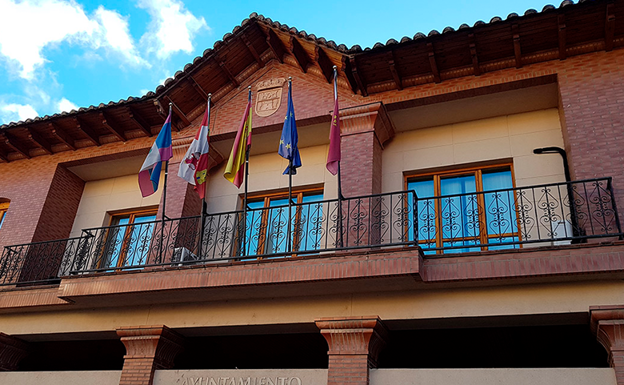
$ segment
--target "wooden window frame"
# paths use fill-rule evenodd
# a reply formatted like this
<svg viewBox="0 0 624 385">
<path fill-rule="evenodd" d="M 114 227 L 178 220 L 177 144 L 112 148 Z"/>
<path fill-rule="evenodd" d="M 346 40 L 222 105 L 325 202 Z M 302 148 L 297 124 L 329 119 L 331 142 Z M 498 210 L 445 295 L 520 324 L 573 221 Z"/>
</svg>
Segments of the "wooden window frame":
<svg viewBox="0 0 624 385">
<path fill-rule="evenodd" d="M 442 170 L 436 170 L 419 173 L 406 173 L 404 176 L 404 189 L 408 190 L 408 183 L 419 180 L 424 180 L 429 177 L 432 177 L 434 188 L 434 197 L 439 198 L 441 195 L 441 179 L 448 177 L 454 177 L 474 175 L 475 179 L 475 187 L 479 206 L 485 208 L 485 206 L 482 175 L 484 171 L 490 171 L 501 170 L 510 171 L 511 175 L 512 187 L 514 195 L 514 202 L 518 200 L 515 194 L 516 183 L 513 162 L 507 162 L 493 163 L 453 168 L 446 168 Z M 489 239 L 501 236 L 506 237 L 516 237 L 521 241 L 521 235 L 519 217 L 516 214 L 516 224 L 517 232 L 507 233 L 499 235 L 492 235 L 487 233 L 487 220 L 483 219 L 485 214 L 479 214 L 479 223 L 484 225 L 479 227 L 479 236 L 459 238 L 455 241 L 478 240 L 480 245 L 489 244 Z M 444 242 L 452 240 L 443 238 L 441 207 L 441 199 L 435 199 L 436 235 L 435 239 L 418 240 L 418 244 L 435 243 L 436 248 L 443 248 Z M 485 246 L 474 245 L 474 247 L 480 247 L 482 251 L 487 251 L 489 247 Z M 441 254 L 443 250 L 436 250 L 436 254 Z"/>
<path fill-rule="evenodd" d="M 111 229 L 109 227 L 116 226 L 113 222 L 117 219 L 123 219 L 127 217 L 129 218 L 129 223 L 124 226 L 127 226 L 124 232 L 116 266 L 108 266 L 111 268 L 122 268 L 127 258 L 126 251 L 127 253 L 126 247 L 130 239 L 132 225 L 137 216 L 148 215 L 157 215 L 158 211 L 158 206 L 152 206 L 150 207 L 146 207 L 113 211 L 107 213 L 110 217 L 108 223 L 108 228 L 106 231 L 105 239 L 109 238 Z M 98 268 L 102 268 L 102 264 L 104 263 L 104 259 L 102 255 L 99 259 Z M 107 250 L 102 250 L 103 254 Z"/>
<path fill-rule="evenodd" d="M 246 203 L 264 201 L 262 211 L 263 209 L 258 244 L 256 250 L 256 254 L 265 255 L 267 231 L 269 227 L 268 224 L 271 200 L 278 199 L 284 199 L 288 200 L 288 191 L 267 192 L 259 192 L 248 196 Z M 320 195 L 324 197 L 324 187 L 305 187 L 292 190 L 292 198 L 296 199 L 295 204 L 301 204 L 305 195 Z M 295 213 L 295 223 L 299 223 L 301 216 L 301 210 L 297 206 Z M 293 241 L 294 245 L 298 242 L 298 238 L 294 237 Z M 241 206 L 243 203 L 241 196 Z"/>
<path fill-rule="evenodd" d="M 9 206 L 10 206 L 10 202 L 0 202 L 0 228 L 1 230 L 2 226 L 7 214 Z"/>
</svg>

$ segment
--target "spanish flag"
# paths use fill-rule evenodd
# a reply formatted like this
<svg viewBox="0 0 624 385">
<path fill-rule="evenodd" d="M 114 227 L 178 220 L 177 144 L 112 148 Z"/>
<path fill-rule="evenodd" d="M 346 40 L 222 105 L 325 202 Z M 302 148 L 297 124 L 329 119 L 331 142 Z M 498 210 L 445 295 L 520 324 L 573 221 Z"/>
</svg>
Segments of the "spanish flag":
<svg viewBox="0 0 624 385">
<path fill-rule="evenodd" d="M 252 117 L 251 102 L 251 90 L 249 90 L 248 103 L 243 118 L 241 122 L 225 169 L 224 176 L 227 180 L 231 182 L 239 189 L 244 179 L 244 171 L 245 167 L 246 153 L 251 146 Z"/>
</svg>

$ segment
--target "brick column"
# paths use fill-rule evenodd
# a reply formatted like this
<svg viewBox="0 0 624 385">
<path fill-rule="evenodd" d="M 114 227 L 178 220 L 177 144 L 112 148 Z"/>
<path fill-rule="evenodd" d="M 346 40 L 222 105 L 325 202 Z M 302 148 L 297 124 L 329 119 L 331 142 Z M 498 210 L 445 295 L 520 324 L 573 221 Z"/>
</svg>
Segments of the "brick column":
<svg viewBox="0 0 624 385">
<path fill-rule="evenodd" d="M 120 381 L 120 385 L 152 385 L 155 370 L 160 369 L 167 369 L 173 367 L 175 357 L 182 351 L 183 337 L 173 331 L 164 325 L 159 326 L 149 326 L 127 327 L 118 329 L 117 333 L 126 349 L 126 353 Z"/>
<path fill-rule="evenodd" d="M 346 197 L 381 193 L 381 171 L 383 144 L 394 136 L 395 130 L 382 103 L 377 102 L 370 104 L 340 110 L 341 130 L 341 147 L 342 155 L 341 168 L 343 193 Z"/>
<path fill-rule="evenodd" d="M 187 217 L 196 217 L 200 215 L 202 203 L 193 186 L 178 176 L 179 167 L 194 137 L 188 138 L 178 139 L 173 142 L 173 157 L 169 163 L 167 186 L 166 217 L 173 219 Z M 193 253 L 197 253 L 198 247 L 200 222 L 197 217 L 178 221 L 165 221 L 163 234 L 167 234 L 164 243 L 164 254 L 162 260 L 154 253 L 149 256 L 149 263 L 160 263 L 169 261 L 174 250 L 178 248 L 185 248 Z M 209 151 L 209 170 L 222 162 L 223 158 L 220 153 L 211 147 Z M 164 193 L 160 202 L 157 218 L 161 220 L 163 213 Z M 157 224 L 153 234 L 160 234 L 161 224 Z"/>
<path fill-rule="evenodd" d="M 591 321 L 591 329 L 603 347 L 607 350 L 609 363 L 612 368 L 614 368 L 616 376 L 616 381 L 618 385 L 624 385 L 624 304 L 617 306 L 606 306 L 590 307 Z"/>
<path fill-rule="evenodd" d="M 330 318 L 323 318 L 316 321 L 316 325 L 327 342 L 329 348 L 328 385 L 350 384 L 369 385 L 369 368 L 376 368 L 379 353 L 384 346 L 387 338 L 387 332 L 377 315 L 368 317 Z"/>
<path fill-rule="evenodd" d="M 31 242 L 47 241 L 65 239 L 70 235 L 84 188 L 84 181 L 63 166 L 58 165 L 48 191 L 33 237 Z M 57 276 L 64 254 L 65 244 L 59 243 L 54 246 L 48 248 L 44 245 L 29 248 L 24 258 L 19 279 L 20 282 L 41 280 Z M 44 258 L 46 263 L 41 263 Z"/>
<path fill-rule="evenodd" d="M 621 165 L 624 160 L 624 153 L 620 150 L 624 144 L 624 138 L 621 134 L 624 117 L 624 110 L 621 106 L 621 100 L 624 94 L 624 53 L 620 49 L 609 52 L 598 52 L 574 58 L 575 65 L 565 67 L 557 73 L 560 96 L 559 112 L 562 119 L 564 140 L 573 179 L 577 180 L 598 177 L 613 176 L 614 188 L 620 193 L 624 188 L 624 169 Z M 617 205 L 621 210 L 624 206 L 624 194 L 616 194 Z"/>
<path fill-rule="evenodd" d="M 27 344 L 22 340 L 0 332 L 0 371 L 9 371 L 17 369 L 20 361 L 27 355 Z"/>
</svg>

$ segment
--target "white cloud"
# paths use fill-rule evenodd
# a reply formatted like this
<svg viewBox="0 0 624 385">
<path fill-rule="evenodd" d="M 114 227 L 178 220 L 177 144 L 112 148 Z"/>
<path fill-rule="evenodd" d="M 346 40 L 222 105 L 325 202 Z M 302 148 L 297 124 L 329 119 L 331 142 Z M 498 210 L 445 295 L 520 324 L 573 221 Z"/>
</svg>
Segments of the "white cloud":
<svg viewBox="0 0 624 385">
<path fill-rule="evenodd" d="M 57 104 L 58 111 L 61 112 L 65 112 L 63 111 L 69 112 L 72 110 L 78 110 L 78 106 L 73 103 L 67 99 L 63 97 Z"/>
<path fill-rule="evenodd" d="M 83 7 L 73 0 L 27 0 L 23 1 L 9 0 L 0 0 L 0 54 L 11 60 L 13 65 L 17 64 L 20 77 L 32 80 L 36 69 L 44 64 L 46 60 L 42 53 L 44 47 L 56 45 L 62 42 L 77 44 L 94 49 L 103 48 L 108 51 L 120 53 L 126 62 L 136 65 L 143 65 L 147 64 L 138 54 L 128 28 L 128 21 L 116 12 L 99 7 L 92 18 L 85 14 Z"/>
<path fill-rule="evenodd" d="M 95 18 L 99 24 L 99 31 L 101 36 L 102 42 L 112 50 L 121 53 L 127 62 L 139 66 L 150 66 L 139 54 L 134 44 L 134 42 L 129 32 L 128 20 L 115 11 L 107 10 L 101 6 L 95 12 Z"/>
<path fill-rule="evenodd" d="M 6 122 L 25 120 L 29 118 L 33 118 L 38 116 L 37 112 L 32 106 L 27 104 L 25 105 L 17 104 L 13 103 L 13 104 L 0 105 L 0 120 Z"/>
<path fill-rule="evenodd" d="M 45 60 L 41 54 L 42 49 L 47 45 L 60 42 L 64 40 L 85 41 L 98 25 L 89 20 L 80 6 L 72 1 L 45 0 L 37 1 L 26 1 L 17 3 L 11 0 L 0 0 L 0 48 L 0 53 L 10 59 L 16 60 L 21 66 L 20 76 L 28 79 L 32 78 L 35 67 L 43 64 Z M 27 20 L 29 25 L 24 25 Z"/>
<path fill-rule="evenodd" d="M 203 17 L 198 18 L 184 8 L 184 4 L 178 0 L 139 0 L 139 7 L 146 9 L 152 18 L 148 30 L 141 39 L 141 42 L 146 44 L 149 52 L 155 52 L 157 57 L 162 58 L 166 58 L 179 51 L 190 53 L 193 51 L 192 39 L 201 29 L 209 29 Z"/>
</svg>

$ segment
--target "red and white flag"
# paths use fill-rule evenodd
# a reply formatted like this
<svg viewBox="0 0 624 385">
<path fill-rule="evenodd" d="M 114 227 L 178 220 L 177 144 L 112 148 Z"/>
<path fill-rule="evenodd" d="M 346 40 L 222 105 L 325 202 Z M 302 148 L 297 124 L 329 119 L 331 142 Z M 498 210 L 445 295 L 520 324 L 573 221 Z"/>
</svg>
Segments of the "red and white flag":
<svg viewBox="0 0 624 385">
<path fill-rule="evenodd" d="M 209 159 L 209 130 L 210 108 L 210 101 L 209 101 L 201 126 L 198 130 L 194 139 L 190 145 L 186 154 L 179 167 L 178 175 L 189 183 L 193 185 L 195 190 L 199 195 L 200 199 L 204 199 L 205 195 L 205 184 L 207 175 Z"/>
</svg>

